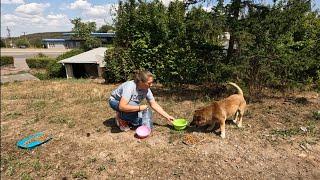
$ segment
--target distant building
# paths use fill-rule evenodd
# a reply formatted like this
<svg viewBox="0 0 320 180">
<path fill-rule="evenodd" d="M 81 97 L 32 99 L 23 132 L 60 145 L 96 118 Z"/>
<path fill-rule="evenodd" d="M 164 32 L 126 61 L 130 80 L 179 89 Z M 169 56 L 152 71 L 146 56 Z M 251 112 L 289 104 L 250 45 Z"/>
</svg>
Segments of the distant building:
<svg viewBox="0 0 320 180">
<path fill-rule="evenodd" d="M 79 48 L 84 41 L 83 39 L 77 39 L 71 36 L 75 34 L 76 33 L 63 33 L 63 39 L 42 39 L 42 44 L 43 44 L 45 48 L 65 48 L 70 49 L 75 48 Z M 91 33 L 92 36 L 97 38 L 101 40 L 102 44 L 110 44 L 115 36 L 115 33 L 113 32 L 111 33 Z"/>
<path fill-rule="evenodd" d="M 49 49 L 50 48 L 58 48 L 62 49 L 65 48 L 65 39 L 42 39 L 42 43 L 44 46 L 44 47 Z"/>
</svg>

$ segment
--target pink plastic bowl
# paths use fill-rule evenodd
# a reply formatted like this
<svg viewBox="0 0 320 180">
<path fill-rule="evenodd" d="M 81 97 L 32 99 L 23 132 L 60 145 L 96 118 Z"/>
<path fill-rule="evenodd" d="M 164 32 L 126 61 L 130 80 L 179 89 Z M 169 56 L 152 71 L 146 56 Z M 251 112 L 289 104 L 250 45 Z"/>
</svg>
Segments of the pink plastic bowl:
<svg viewBox="0 0 320 180">
<path fill-rule="evenodd" d="M 151 130 L 148 126 L 144 125 L 141 126 L 136 129 L 136 133 L 140 138 L 144 138 L 150 135 L 151 131 Z"/>
</svg>

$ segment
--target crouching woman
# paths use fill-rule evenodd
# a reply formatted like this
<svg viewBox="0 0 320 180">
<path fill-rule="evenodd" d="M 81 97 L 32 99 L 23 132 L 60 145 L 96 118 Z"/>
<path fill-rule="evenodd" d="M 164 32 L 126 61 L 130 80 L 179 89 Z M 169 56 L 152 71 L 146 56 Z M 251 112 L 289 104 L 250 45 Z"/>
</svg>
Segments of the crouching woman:
<svg viewBox="0 0 320 180">
<path fill-rule="evenodd" d="M 150 88 L 152 86 L 154 78 L 152 73 L 148 71 L 143 70 L 137 72 L 134 79 L 123 83 L 114 90 L 111 94 L 109 100 L 109 104 L 112 109 L 116 111 L 116 123 L 121 131 L 126 131 L 130 130 L 129 123 L 133 126 L 147 125 L 149 128 L 153 128 L 152 113 L 151 109 L 148 108 L 148 105 L 144 104 L 141 104 L 143 100 L 147 101 L 150 107 L 164 117 L 170 123 L 174 118 L 167 113 L 163 109 L 155 100 L 152 92 Z"/>
</svg>

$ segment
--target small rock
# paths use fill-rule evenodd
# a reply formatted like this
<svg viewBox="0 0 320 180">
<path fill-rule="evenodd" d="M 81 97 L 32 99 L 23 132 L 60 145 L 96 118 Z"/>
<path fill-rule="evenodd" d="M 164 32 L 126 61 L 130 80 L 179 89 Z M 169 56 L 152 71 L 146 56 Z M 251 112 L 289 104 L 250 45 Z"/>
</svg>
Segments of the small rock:
<svg viewBox="0 0 320 180">
<path fill-rule="evenodd" d="M 298 156 L 303 158 L 307 157 L 307 155 L 303 153 L 299 154 Z"/>
<path fill-rule="evenodd" d="M 87 133 L 86 136 L 89 137 L 90 135 L 90 133 Z"/>
<path fill-rule="evenodd" d="M 305 132 L 307 132 L 307 128 L 305 127 L 300 127 L 301 130 Z"/>
</svg>

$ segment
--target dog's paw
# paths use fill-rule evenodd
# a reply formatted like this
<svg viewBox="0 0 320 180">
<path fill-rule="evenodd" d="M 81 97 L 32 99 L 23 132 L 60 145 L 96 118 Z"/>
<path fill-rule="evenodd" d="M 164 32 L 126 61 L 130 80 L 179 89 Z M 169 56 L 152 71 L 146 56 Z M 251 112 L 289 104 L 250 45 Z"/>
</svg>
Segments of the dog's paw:
<svg viewBox="0 0 320 180">
<path fill-rule="evenodd" d="M 237 125 L 238 128 L 242 128 L 242 123 L 240 123 L 238 124 Z"/>
<path fill-rule="evenodd" d="M 221 132 L 220 137 L 224 139 L 225 137 L 225 133 L 222 133 Z"/>
<path fill-rule="evenodd" d="M 233 121 L 233 123 L 237 124 L 237 120 L 235 119 L 231 120 Z"/>
</svg>

